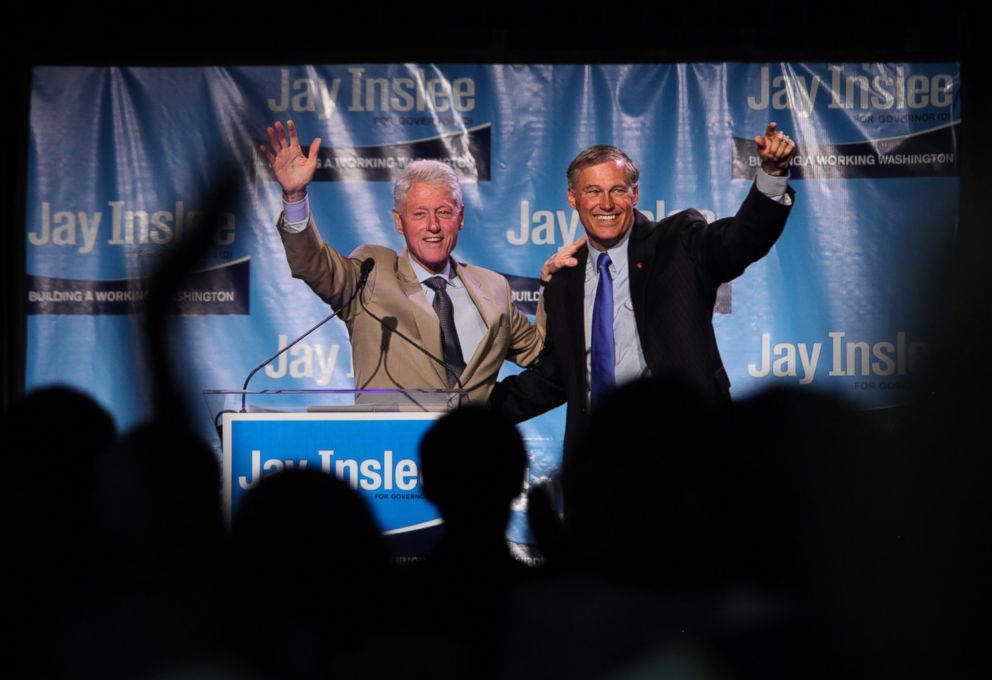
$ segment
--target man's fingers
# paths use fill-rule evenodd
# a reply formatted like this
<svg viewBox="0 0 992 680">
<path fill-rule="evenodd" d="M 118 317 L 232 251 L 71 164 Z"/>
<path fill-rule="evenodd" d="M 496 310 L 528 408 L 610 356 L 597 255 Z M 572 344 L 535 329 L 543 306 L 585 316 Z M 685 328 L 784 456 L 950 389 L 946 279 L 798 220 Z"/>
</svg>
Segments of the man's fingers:
<svg viewBox="0 0 992 680">
<path fill-rule="evenodd" d="M 265 157 L 270 165 L 270 166 L 274 165 L 275 161 L 275 155 L 270 151 L 268 146 L 264 144 L 260 144 L 259 147 L 262 153 Z"/>
<path fill-rule="evenodd" d="M 562 248 L 561 253 L 565 255 L 569 255 L 573 254 L 578 251 L 581 247 L 585 245 L 586 240 L 586 236 L 582 236 L 571 244 L 568 245 Z"/>
<path fill-rule="evenodd" d="M 565 246 L 548 258 L 542 266 L 540 274 L 540 278 L 542 285 L 548 283 L 556 272 L 565 267 L 576 267 L 579 263 L 578 259 L 572 256 L 585 242 L 586 238 L 584 236 L 571 244 Z"/>
<path fill-rule="evenodd" d="M 578 259 L 563 253 L 558 253 L 547 260 L 541 270 L 547 270 L 551 273 L 553 273 L 564 267 L 573 267 L 578 265 Z"/>
<path fill-rule="evenodd" d="M 763 158 L 774 159 L 780 159 L 790 155 L 795 147 L 795 142 L 784 133 L 775 129 L 775 123 L 770 123 L 765 136 L 756 136 L 754 140 L 758 149 L 759 156 Z"/>
<path fill-rule="evenodd" d="M 777 128 L 777 124 L 773 121 L 768 124 L 764 136 L 758 136 L 754 138 L 757 148 L 758 155 L 762 162 L 762 167 L 774 174 L 782 174 L 782 171 L 786 170 L 795 151 L 796 146 L 794 141 L 786 134 Z"/>
<path fill-rule="evenodd" d="M 267 133 L 273 153 L 277 155 L 281 147 L 275 132 L 274 128 L 270 126 L 266 128 Z"/>
<path fill-rule="evenodd" d="M 276 121 L 274 125 L 277 142 L 276 148 L 278 152 L 288 145 L 285 129 L 280 121 Z"/>
<path fill-rule="evenodd" d="M 571 267 L 578 265 L 578 260 L 573 255 L 586 243 L 586 236 L 583 236 L 572 243 L 562 247 L 555 253 L 547 259 L 542 268 L 542 275 L 546 269 L 552 273 L 565 266 Z"/>
<path fill-rule="evenodd" d="M 779 135 L 776 139 L 772 154 L 779 158 L 783 158 L 790 154 L 792 149 L 794 146 L 794 142 L 786 135 L 782 133 L 778 133 Z"/>
<path fill-rule="evenodd" d="M 289 119 L 287 122 L 287 124 L 289 135 L 289 142 L 291 146 L 299 146 L 299 141 L 296 126 L 293 120 Z"/>
<path fill-rule="evenodd" d="M 308 152 L 308 156 L 307 160 L 310 162 L 316 162 L 321 141 L 321 137 L 316 137 L 312 142 L 309 148 Z"/>
</svg>

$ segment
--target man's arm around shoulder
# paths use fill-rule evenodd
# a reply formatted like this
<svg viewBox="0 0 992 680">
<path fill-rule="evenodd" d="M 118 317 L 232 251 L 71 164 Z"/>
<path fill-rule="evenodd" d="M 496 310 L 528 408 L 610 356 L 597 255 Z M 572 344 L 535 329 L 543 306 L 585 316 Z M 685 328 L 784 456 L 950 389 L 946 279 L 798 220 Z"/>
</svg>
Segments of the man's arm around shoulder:
<svg viewBox="0 0 992 680">
<path fill-rule="evenodd" d="M 550 321 L 547 317 L 545 303 L 548 293 L 556 287 L 550 283 L 546 288 L 539 305 L 537 322 L 544 331 L 536 334 L 543 338 L 543 346 L 535 361 L 520 373 L 506 378 L 495 385 L 489 401 L 490 407 L 512 422 L 521 422 L 541 414 L 564 403 L 567 397 L 559 371 Z"/>
</svg>

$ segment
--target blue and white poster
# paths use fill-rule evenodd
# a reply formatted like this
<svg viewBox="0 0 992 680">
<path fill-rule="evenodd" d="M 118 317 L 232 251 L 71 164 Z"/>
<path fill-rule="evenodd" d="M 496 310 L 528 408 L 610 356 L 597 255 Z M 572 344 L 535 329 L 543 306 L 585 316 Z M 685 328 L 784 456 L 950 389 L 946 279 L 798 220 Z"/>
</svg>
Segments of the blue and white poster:
<svg viewBox="0 0 992 680">
<path fill-rule="evenodd" d="M 930 339 L 920 309 L 929 298 L 928 282 L 947 264 L 958 221 L 958 151 L 960 67 L 957 63 L 702 63 L 655 65 L 556 65 L 356 64 L 229 68 L 36 67 L 33 74 L 27 212 L 28 388 L 56 382 L 79 385 L 106 406 L 125 429 L 150 411 L 137 314 L 157 257 L 202 219 L 205 197 L 219 178 L 235 173 L 245 190 L 225 216 L 206 263 L 175 300 L 175 346 L 189 398 L 199 404 L 202 388 L 238 388 L 251 368 L 330 312 L 302 282 L 291 278 L 276 226 L 282 194 L 258 148 L 273 121 L 293 118 L 305 146 L 315 135 L 323 139 L 317 176 L 308 193 L 323 239 L 345 253 L 366 242 L 402 247 L 391 218 L 393 177 L 411 160 L 432 157 L 452 165 L 462 180 L 467 215 L 454 256 L 507 275 L 523 310 L 533 314 L 539 293 L 537 274 L 548 255 L 583 234 L 577 213 L 566 203 L 565 167 L 579 150 L 595 142 L 619 145 L 641 166 L 639 209 L 655 218 L 695 206 L 709 219 L 732 215 L 750 187 L 757 163 L 753 140 L 773 120 L 799 144 L 790 174 L 797 198 L 784 234 L 769 254 L 722 290 L 713 317 L 720 349 L 737 399 L 776 383 L 829 391 L 874 408 L 898 403 L 908 382 L 926 363 Z M 252 387 L 274 390 L 353 387 L 347 332 L 334 320 L 254 377 Z M 551 474 L 558 466 L 564 414 L 556 412 L 524 424 L 533 478 Z M 199 430 L 216 439 L 207 407 Z"/>
<path fill-rule="evenodd" d="M 317 469 L 340 478 L 363 496 L 383 532 L 387 534 L 409 533 L 441 524 L 437 509 L 424 496 L 421 486 L 418 445 L 422 437 L 441 413 L 235 413 L 224 415 L 223 494 L 225 517 L 233 517 L 244 495 L 266 477 L 286 469 Z"/>
</svg>

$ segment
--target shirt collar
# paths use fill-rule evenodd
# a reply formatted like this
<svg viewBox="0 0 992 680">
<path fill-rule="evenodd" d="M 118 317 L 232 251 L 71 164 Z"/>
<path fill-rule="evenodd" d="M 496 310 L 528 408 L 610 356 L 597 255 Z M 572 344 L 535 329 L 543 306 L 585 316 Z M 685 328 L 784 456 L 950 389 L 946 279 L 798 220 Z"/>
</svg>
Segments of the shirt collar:
<svg viewBox="0 0 992 680">
<path fill-rule="evenodd" d="M 415 277 L 417 281 L 422 283 L 428 279 L 437 276 L 443 277 L 448 285 L 456 285 L 458 280 L 455 269 L 451 265 L 451 258 L 446 263 L 443 271 L 438 274 L 431 273 L 424 268 L 413 258 L 407 254 Z"/>
<path fill-rule="evenodd" d="M 610 248 L 605 251 L 609 254 L 613 271 L 615 275 L 619 275 L 626 269 L 628 262 L 627 256 L 630 236 L 633 228 L 632 224 L 620 241 Z M 602 251 L 596 249 L 590 244 L 588 248 L 587 266 L 586 269 L 587 279 L 591 276 L 597 276 L 597 263 L 599 255 Z"/>
</svg>

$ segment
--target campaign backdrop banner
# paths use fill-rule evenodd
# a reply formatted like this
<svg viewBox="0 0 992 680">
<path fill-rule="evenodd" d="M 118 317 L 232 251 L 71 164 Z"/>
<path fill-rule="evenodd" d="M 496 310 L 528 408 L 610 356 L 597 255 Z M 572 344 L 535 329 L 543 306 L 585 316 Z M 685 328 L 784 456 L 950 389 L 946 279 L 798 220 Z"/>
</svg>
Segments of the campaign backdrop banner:
<svg viewBox="0 0 992 680">
<path fill-rule="evenodd" d="M 202 388 L 239 388 L 250 369 L 330 312 L 304 284 L 291 277 L 276 227 L 282 194 L 258 148 L 274 120 L 295 120 L 304 146 L 321 136 L 318 172 L 308 194 L 323 239 L 345 253 L 366 242 L 403 248 L 392 221 L 392 181 L 410 160 L 433 157 L 451 165 L 462 180 L 467 215 L 454 257 L 506 274 L 522 309 L 532 314 L 539 296 L 538 273 L 547 256 L 584 233 L 577 214 L 566 202 L 565 168 L 580 149 L 597 142 L 619 145 L 641 166 L 639 210 L 656 219 L 693 206 L 710 219 L 733 215 L 750 187 L 759 162 L 753 139 L 773 120 L 799 144 L 790 175 L 797 196 L 785 232 L 769 255 L 721 290 L 714 313 L 715 330 L 736 399 L 777 383 L 830 391 L 872 408 L 899 403 L 911 378 L 926 364 L 930 339 L 923 311 L 947 263 L 958 220 L 959 65 L 955 63 L 699 63 L 658 65 L 553 65 L 361 64 L 226 68 L 37 67 L 33 72 L 27 207 L 27 387 L 66 382 L 92 393 L 126 428 L 147 416 L 150 406 L 139 318 L 150 275 L 163 252 L 201 222 L 213 187 L 232 175 L 241 181 L 241 198 L 225 212 L 207 258 L 174 299 L 174 351 L 188 397 L 199 403 Z M 255 376 L 252 389 L 353 388 L 349 343 L 344 325 L 334 320 Z M 560 462 L 563 415 L 561 409 L 522 426 L 531 452 L 531 479 L 552 475 Z M 216 441 L 211 415 L 204 405 L 199 430 Z M 523 526 L 516 520 L 510 535 L 523 540 Z"/>
</svg>

